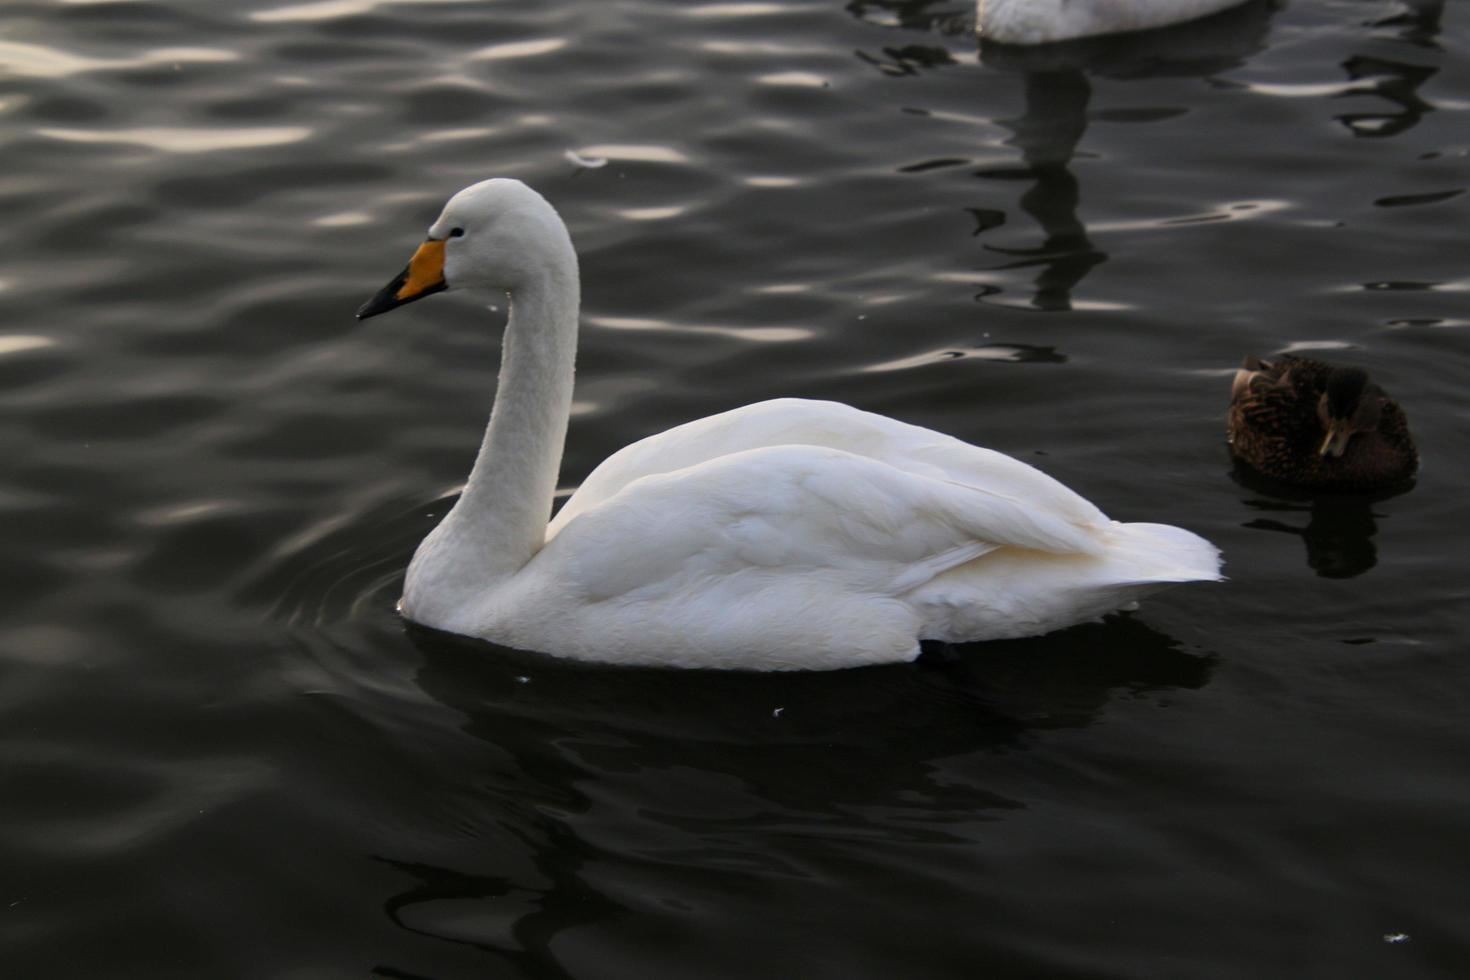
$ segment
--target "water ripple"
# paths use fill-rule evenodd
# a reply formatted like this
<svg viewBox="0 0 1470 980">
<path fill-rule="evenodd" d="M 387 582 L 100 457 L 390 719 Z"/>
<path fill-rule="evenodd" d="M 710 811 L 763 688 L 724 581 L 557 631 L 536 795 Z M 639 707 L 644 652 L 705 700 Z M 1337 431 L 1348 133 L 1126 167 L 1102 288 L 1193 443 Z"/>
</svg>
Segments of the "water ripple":
<svg viewBox="0 0 1470 980">
<path fill-rule="evenodd" d="M 139 145 L 167 153 L 202 153 L 281 145 L 306 140 L 313 134 L 309 127 L 271 127 L 220 129 L 147 127 L 121 130 L 82 130 L 55 128 L 41 128 L 36 131 L 41 135 L 58 140 L 83 143 L 115 143 Z"/>
<path fill-rule="evenodd" d="M 0 67 L 22 77 L 55 79 L 90 72 L 173 66 L 184 64 L 235 62 L 241 57 L 237 52 L 221 49 L 194 47 L 168 47 L 145 51 L 128 58 L 95 58 L 47 46 L 0 40 Z"/>
<path fill-rule="evenodd" d="M 320 2 L 311 2 L 252 11 L 249 15 L 250 19 L 262 23 L 292 23 L 326 21 L 354 16 L 371 12 L 388 5 L 410 5 L 420 3 L 434 4 L 465 3 L 471 0 L 320 0 Z"/>
<path fill-rule="evenodd" d="M 542 39 L 502 43 L 480 49 L 469 56 L 470 61 L 495 61 L 533 57 L 559 51 L 569 43 L 566 38 L 548 38 Z"/>
<path fill-rule="evenodd" d="M 55 341 L 48 337 L 33 335 L 0 335 L 0 357 L 54 346 Z"/>
</svg>

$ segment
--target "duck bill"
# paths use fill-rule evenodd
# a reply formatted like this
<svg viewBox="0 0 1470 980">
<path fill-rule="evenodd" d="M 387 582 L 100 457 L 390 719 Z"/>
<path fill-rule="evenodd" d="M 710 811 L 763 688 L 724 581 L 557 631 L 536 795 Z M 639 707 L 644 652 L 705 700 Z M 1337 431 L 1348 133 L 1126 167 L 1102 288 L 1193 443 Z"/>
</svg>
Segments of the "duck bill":
<svg viewBox="0 0 1470 980">
<path fill-rule="evenodd" d="M 363 320 L 448 289 L 443 269 L 444 263 L 445 240 L 428 239 L 419 246 L 406 268 L 357 310 L 356 319 Z"/>
<path fill-rule="evenodd" d="M 1338 458 L 1342 457 L 1345 452 L 1352 433 L 1352 427 L 1345 421 L 1334 420 L 1329 423 L 1326 436 L 1319 449 L 1319 455 L 1323 457 Z"/>
</svg>

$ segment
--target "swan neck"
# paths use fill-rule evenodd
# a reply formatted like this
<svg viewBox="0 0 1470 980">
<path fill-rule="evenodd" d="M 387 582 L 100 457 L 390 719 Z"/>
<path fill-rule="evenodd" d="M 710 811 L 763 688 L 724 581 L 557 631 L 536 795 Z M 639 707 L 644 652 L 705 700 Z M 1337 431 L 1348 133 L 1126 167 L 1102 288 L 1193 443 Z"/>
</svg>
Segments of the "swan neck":
<svg viewBox="0 0 1470 980">
<path fill-rule="evenodd" d="M 498 384 L 491 415 L 477 458 L 453 516 L 468 527 L 456 528 L 455 537 L 473 548 L 480 570 L 468 580 L 483 582 L 512 575 L 527 563 L 544 544 L 568 426 L 573 389 L 579 307 L 579 287 L 576 259 L 569 243 L 562 261 L 545 269 L 542 274 L 510 291 L 510 313 L 504 337 Z"/>
</svg>

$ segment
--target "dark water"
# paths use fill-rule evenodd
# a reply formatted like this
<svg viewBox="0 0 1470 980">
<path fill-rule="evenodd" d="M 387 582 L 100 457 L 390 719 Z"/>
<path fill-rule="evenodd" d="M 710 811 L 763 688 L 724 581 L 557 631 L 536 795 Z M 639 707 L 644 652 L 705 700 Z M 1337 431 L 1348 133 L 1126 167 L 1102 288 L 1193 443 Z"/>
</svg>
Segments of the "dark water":
<svg viewBox="0 0 1470 980">
<path fill-rule="evenodd" d="M 694 4 L 642 0 L 398 3 L 19 2 L 0 9 L 0 452 L 0 975 L 31 978 L 490 978 L 1459 977 L 1470 975 L 1470 661 L 1466 661 L 1470 166 L 1470 5 L 1314 0 L 1252 5 L 1192 27 L 1029 55 L 976 47 L 968 4 L 823 0 Z M 449 192 L 497 173 L 528 179 L 563 210 L 583 256 L 587 310 L 565 486 L 622 443 L 694 417 L 780 393 L 839 398 L 1019 455 L 1073 485 L 1117 518 L 1178 522 L 1224 548 L 1230 582 L 1171 591 L 1132 616 L 1034 641 L 933 652 L 914 665 L 805 676 L 674 673 L 577 666 L 407 629 L 392 611 L 407 558 L 463 479 L 491 398 L 499 330 L 467 297 L 442 297 L 358 326 L 351 312 L 400 266 Z M 1290 500 L 1233 479 L 1221 442 L 1228 373 L 1243 355 L 1291 348 L 1365 364 L 1406 405 L 1425 457 L 1417 488 L 1389 500 Z"/>
</svg>

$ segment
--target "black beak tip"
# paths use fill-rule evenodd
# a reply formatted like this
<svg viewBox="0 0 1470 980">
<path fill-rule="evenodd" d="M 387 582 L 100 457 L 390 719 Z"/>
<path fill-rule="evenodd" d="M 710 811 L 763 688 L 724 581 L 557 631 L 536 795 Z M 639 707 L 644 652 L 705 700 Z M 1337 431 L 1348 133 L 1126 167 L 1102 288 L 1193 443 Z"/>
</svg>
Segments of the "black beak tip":
<svg viewBox="0 0 1470 980">
<path fill-rule="evenodd" d="M 408 270 L 406 269 L 359 307 L 354 317 L 359 321 L 381 314 L 402 305 L 407 301 L 398 300 L 397 295 L 407 278 Z"/>
<path fill-rule="evenodd" d="M 441 280 L 405 298 L 400 298 L 399 294 L 409 276 L 409 270 L 406 269 L 395 278 L 357 310 L 355 316 L 358 321 L 367 319 L 419 300 L 426 297 L 448 289 L 448 284 Z"/>
</svg>

